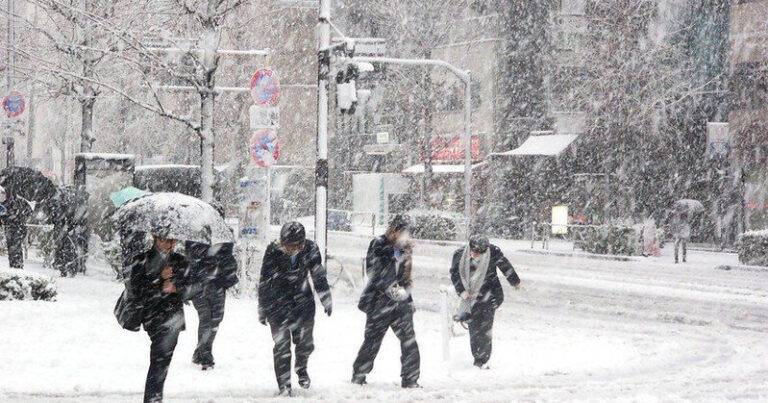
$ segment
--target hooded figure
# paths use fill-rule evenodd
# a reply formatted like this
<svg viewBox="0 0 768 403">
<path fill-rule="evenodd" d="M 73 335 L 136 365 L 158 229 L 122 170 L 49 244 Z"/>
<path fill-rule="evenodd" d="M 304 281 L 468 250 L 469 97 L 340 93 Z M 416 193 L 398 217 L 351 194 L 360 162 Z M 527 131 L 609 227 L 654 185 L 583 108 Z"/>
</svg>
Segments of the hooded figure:
<svg viewBox="0 0 768 403">
<path fill-rule="evenodd" d="M 315 309 L 315 301 L 310 279 L 327 315 L 332 314 L 332 298 L 320 252 L 315 243 L 307 239 L 304 227 L 299 222 L 289 222 L 282 227 L 279 240 L 272 242 L 267 248 L 264 255 L 258 289 L 259 313 L 259 320 L 263 325 L 269 324 L 274 343 L 273 353 L 275 373 L 280 395 L 291 396 L 291 341 L 295 347 L 295 369 L 300 386 L 305 389 L 310 387 L 310 379 L 307 369 L 308 359 L 314 349 L 313 336 Z"/>
<path fill-rule="evenodd" d="M 468 323 L 471 349 L 474 359 L 474 365 L 479 368 L 485 369 L 490 358 L 492 347 L 492 333 L 495 311 L 503 302 L 504 296 L 497 273 L 497 269 L 501 270 L 511 286 L 518 287 L 520 283 L 520 279 L 510 263 L 497 246 L 491 244 L 486 236 L 478 235 L 472 235 L 468 245 L 455 251 L 450 272 L 451 280 L 457 293 L 461 299 L 459 310 L 454 320 Z"/>
<path fill-rule="evenodd" d="M 420 355 L 413 324 L 413 300 L 411 296 L 412 280 L 411 276 L 412 246 L 409 236 L 410 222 L 409 217 L 397 215 L 392 219 L 385 234 L 371 241 L 366 255 L 366 269 L 369 274 L 369 278 L 360 298 L 358 308 L 366 314 L 366 322 L 363 342 L 353 366 L 352 382 L 359 385 L 367 384 L 366 377 L 371 371 L 385 334 L 390 327 L 401 342 L 401 384 L 403 388 L 419 388 L 418 381 L 420 374 Z"/>
</svg>

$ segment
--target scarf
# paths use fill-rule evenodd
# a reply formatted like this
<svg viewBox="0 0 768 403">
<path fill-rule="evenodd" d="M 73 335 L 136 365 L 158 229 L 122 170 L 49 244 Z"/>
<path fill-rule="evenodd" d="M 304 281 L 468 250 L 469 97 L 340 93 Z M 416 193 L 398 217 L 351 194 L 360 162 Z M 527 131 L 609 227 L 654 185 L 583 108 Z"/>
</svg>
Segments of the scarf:
<svg viewBox="0 0 768 403">
<path fill-rule="evenodd" d="M 485 252 L 479 256 L 476 268 L 474 272 L 471 271 L 471 256 L 469 246 L 464 248 L 459 266 L 459 272 L 462 284 L 471 297 L 467 300 L 461 299 L 457 313 L 461 316 L 463 314 L 469 314 L 485 281 L 490 262 L 490 248 Z"/>
</svg>

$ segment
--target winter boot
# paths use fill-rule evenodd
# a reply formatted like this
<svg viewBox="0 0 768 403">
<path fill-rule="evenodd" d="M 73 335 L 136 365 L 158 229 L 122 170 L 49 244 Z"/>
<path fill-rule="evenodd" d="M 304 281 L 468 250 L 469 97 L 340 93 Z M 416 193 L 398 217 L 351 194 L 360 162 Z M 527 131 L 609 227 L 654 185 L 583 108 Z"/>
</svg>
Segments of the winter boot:
<svg viewBox="0 0 768 403">
<path fill-rule="evenodd" d="M 196 350 L 193 354 L 192 359 L 192 363 L 196 365 L 201 365 L 201 359 L 199 354 Z"/>
<path fill-rule="evenodd" d="M 281 386 L 277 396 L 280 397 L 292 397 L 294 396 L 291 385 Z"/>
<path fill-rule="evenodd" d="M 365 385 L 367 384 L 366 377 L 363 375 L 354 375 L 352 378 L 351 382 L 354 384 L 359 385 Z"/>
<path fill-rule="evenodd" d="M 297 373 L 298 377 L 298 381 L 301 388 L 305 389 L 309 389 L 311 385 L 311 381 L 307 371 L 301 371 Z"/>
<path fill-rule="evenodd" d="M 490 369 L 490 366 L 486 363 L 475 363 L 474 366 L 478 369 L 482 370 L 486 370 Z"/>
<path fill-rule="evenodd" d="M 417 382 L 416 380 L 403 380 L 401 386 L 402 384 L 402 388 L 407 389 L 418 389 L 422 388 Z"/>
</svg>

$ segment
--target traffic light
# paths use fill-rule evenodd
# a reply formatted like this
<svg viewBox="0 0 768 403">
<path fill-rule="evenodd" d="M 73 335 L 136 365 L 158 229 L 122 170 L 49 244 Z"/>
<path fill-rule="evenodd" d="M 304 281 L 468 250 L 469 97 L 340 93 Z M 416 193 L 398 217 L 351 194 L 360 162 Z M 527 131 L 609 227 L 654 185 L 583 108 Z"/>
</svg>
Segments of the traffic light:
<svg viewBox="0 0 768 403">
<path fill-rule="evenodd" d="M 336 79 L 337 85 L 337 104 L 342 114 L 354 114 L 357 107 L 358 101 L 356 82 L 360 74 L 358 66 L 355 64 L 348 64 L 345 70 L 340 70 L 337 75 Z"/>
</svg>

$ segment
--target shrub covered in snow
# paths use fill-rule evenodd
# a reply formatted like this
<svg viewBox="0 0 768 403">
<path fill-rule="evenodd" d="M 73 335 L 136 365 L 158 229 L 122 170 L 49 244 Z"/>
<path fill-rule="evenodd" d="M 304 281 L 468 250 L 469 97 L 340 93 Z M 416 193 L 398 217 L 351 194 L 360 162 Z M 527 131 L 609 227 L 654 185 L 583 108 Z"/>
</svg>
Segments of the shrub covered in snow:
<svg viewBox="0 0 768 403">
<path fill-rule="evenodd" d="M 631 227 L 608 225 L 606 226 L 578 228 L 579 234 L 577 244 L 578 247 L 587 252 L 599 254 L 622 255 L 632 255 L 637 254 L 638 236 L 638 231 Z"/>
<path fill-rule="evenodd" d="M 748 231 L 741 235 L 737 243 L 737 249 L 740 262 L 741 262 L 747 265 L 760 266 L 768 266 L 768 230 L 762 230 L 760 231 Z"/>
<path fill-rule="evenodd" d="M 54 301 L 57 295 L 56 285 L 53 279 L 49 277 L 33 274 L 22 270 L 12 269 L 0 269 L 0 300 L 24 300 L 28 299 L 37 300 Z"/>
<path fill-rule="evenodd" d="M 415 210 L 408 213 L 413 220 L 412 236 L 417 239 L 438 240 L 456 240 L 458 231 L 458 224 L 461 217 L 454 214 L 441 212 L 427 211 L 417 211 Z"/>
</svg>

